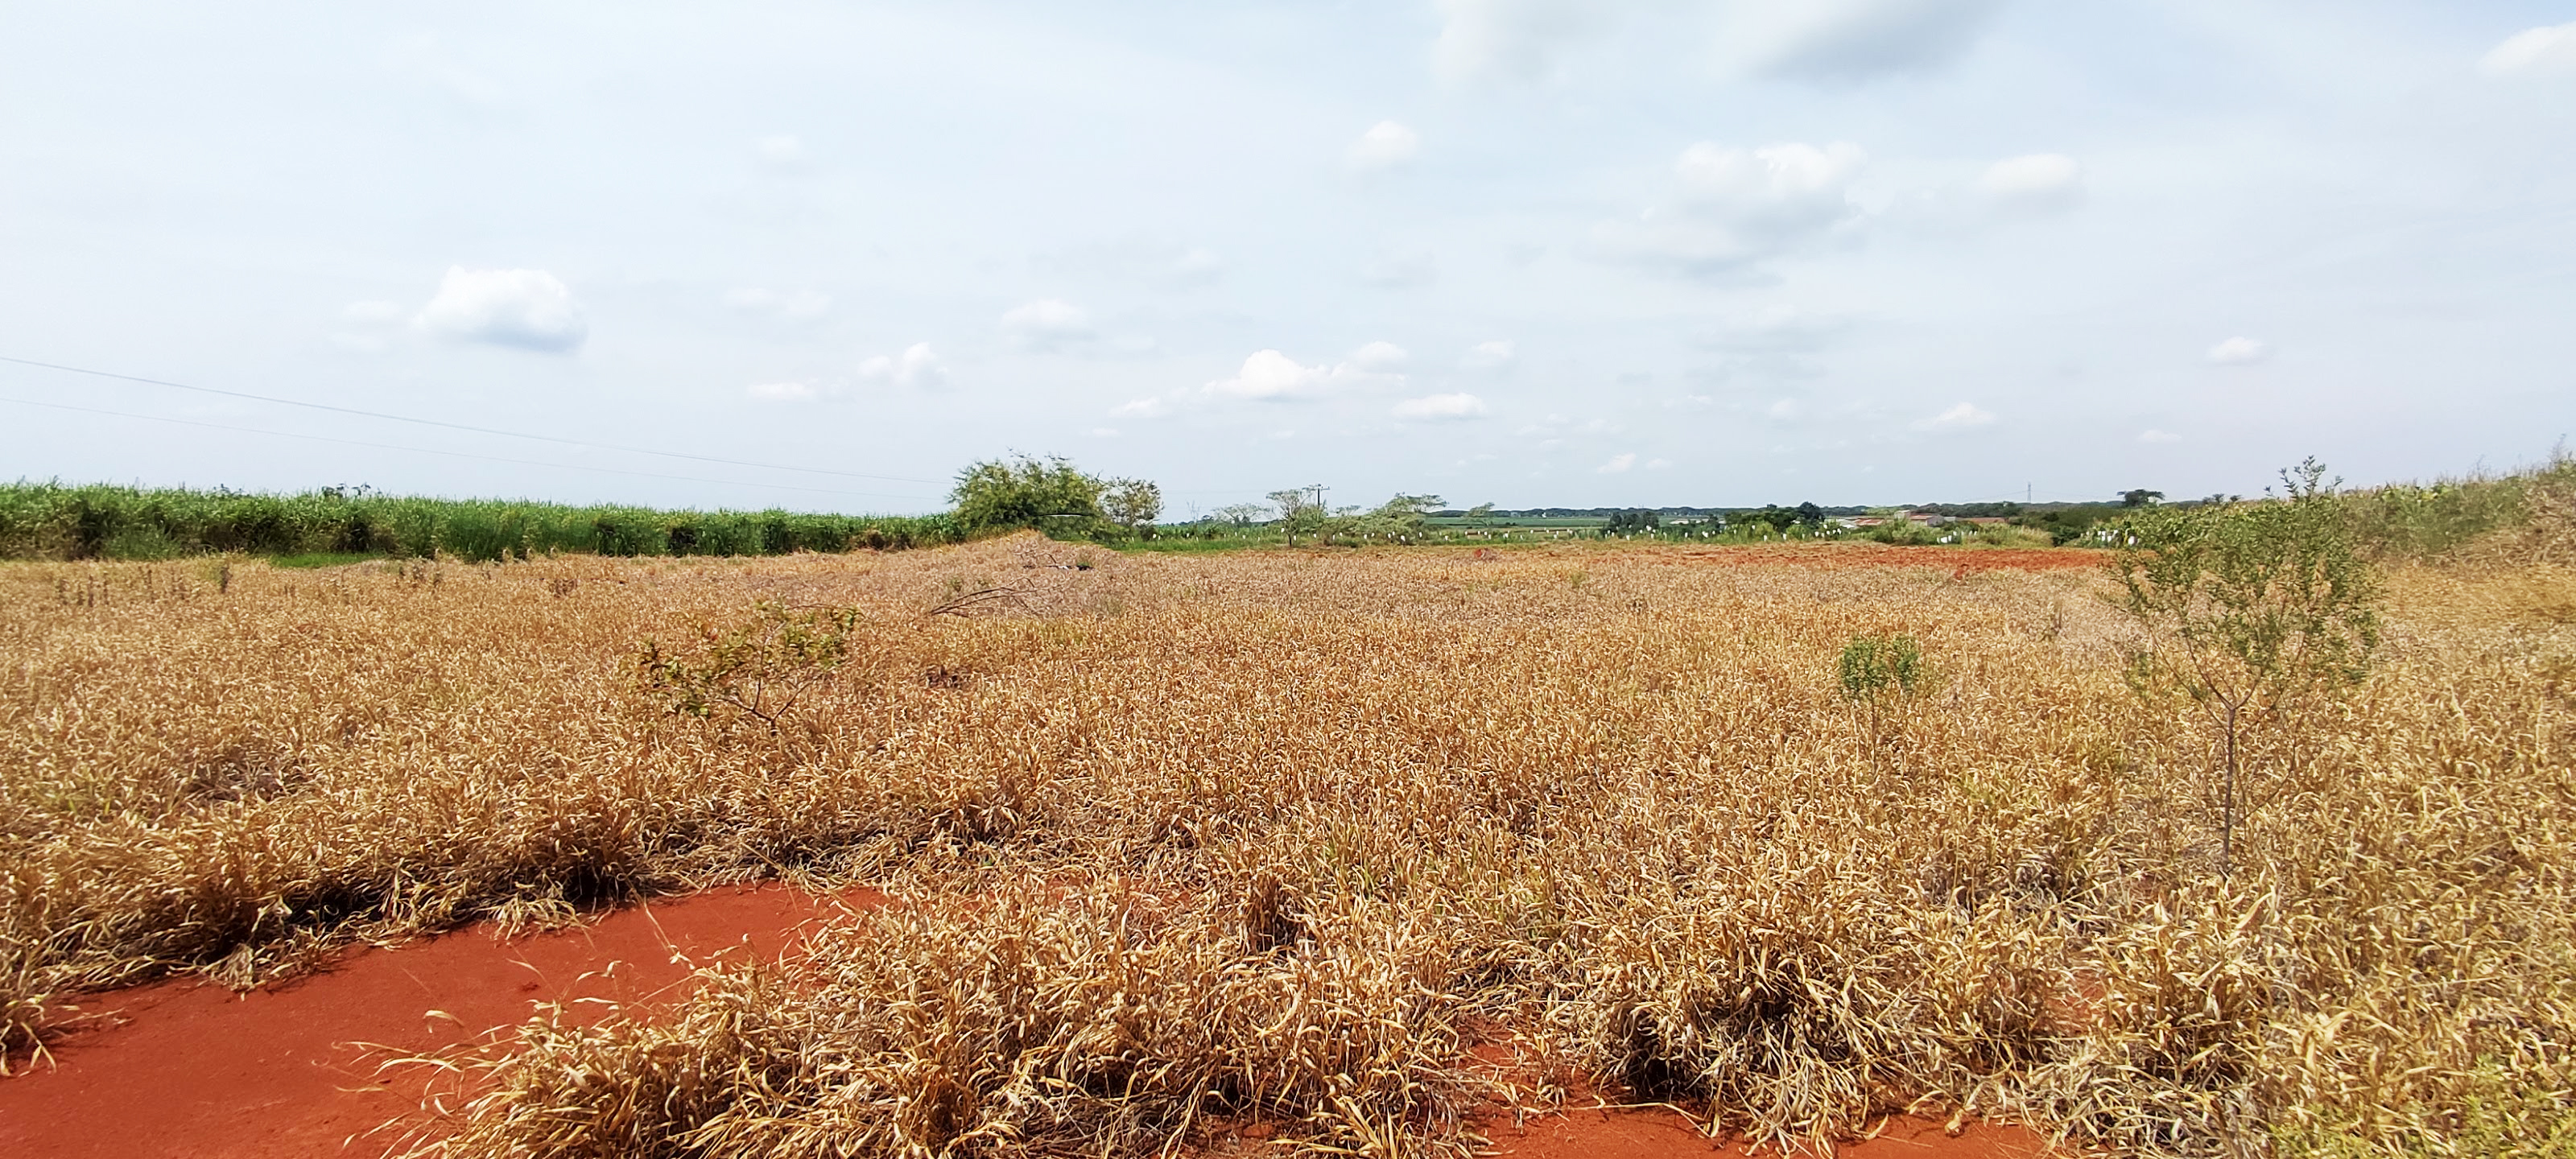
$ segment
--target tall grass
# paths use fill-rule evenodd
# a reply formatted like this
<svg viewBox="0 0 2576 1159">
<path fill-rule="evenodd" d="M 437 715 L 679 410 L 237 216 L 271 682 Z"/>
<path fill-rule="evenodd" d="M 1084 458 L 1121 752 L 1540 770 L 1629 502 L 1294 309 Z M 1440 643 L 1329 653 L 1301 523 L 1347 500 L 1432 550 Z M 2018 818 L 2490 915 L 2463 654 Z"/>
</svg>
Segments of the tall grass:
<svg viewBox="0 0 2576 1159">
<path fill-rule="evenodd" d="M 666 510 L 621 506 L 578 506 L 522 501 L 434 499 L 316 491 L 293 495 L 24 483 L 0 485 L 0 559 L 159 560 L 195 554 L 449 556 L 468 561 L 495 561 L 571 551 L 616 556 L 697 555 L 767 555 L 913 547 L 956 542 L 962 537 L 946 516 L 908 517 L 821 515 L 772 510 L 755 512 Z"/>
<path fill-rule="evenodd" d="M 14 564 L 0 574 L 0 1006 L 19 1045 L 67 995 L 186 969 L 240 984 L 303 967 L 330 945 L 490 919 L 540 925 L 628 896 L 753 877 L 865 877 L 901 899 L 781 964 L 720 969 L 678 1010 L 525 1024 L 479 1061 L 447 1153 L 457 1156 L 1128 1153 L 1262 1119 L 1293 1140 L 1365 1155 L 1468 1147 L 1479 1049 L 1519 1050 L 1534 1074 L 1579 1072 L 1617 1097 L 1674 1102 L 1713 1128 L 1791 1142 L 1862 1133 L 1889 1110 L 2012 1118 L 2129 1155 L 2470 1155 L 2495 1139 L 2576 1139 L 2576 730 L 2576 578 L 2553 564 L 2393 569 L 2388 659 L 2348 706 L 2267 734 L 2224 879 L 2207 749 L 2185 706 L 2134 697 L 2100 574 L 1836 564 L 1890 553 L 1833 544 L 1728 554 L 1659 547 L 1126 556 L 1023 538 L 864 559 L 434 561 L 311 573 L 254 564 Z M 760 607 L 849 609 L 850 644 L 783 709 L 681 711 L 638 655 L 725 679 L 724 650 L 764 628 Z M 1842 694 L 1836 663 L 1854 636 L 1904 633 L 1920 646 L 1921 692 L 1861 706 Z"/>
</svg>

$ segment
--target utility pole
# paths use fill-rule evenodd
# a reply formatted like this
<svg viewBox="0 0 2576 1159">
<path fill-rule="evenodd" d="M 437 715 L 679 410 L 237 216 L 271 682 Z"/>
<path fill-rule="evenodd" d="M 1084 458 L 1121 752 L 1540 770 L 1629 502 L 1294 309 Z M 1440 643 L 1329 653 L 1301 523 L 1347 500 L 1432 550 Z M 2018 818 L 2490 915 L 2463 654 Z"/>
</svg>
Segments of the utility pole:
<svg viewBox="0 0 2576 1159">
<path fill-rule="evenodd" d="M 1320 512 L 1324 507 L 1324 494 L 1328 489 L 1325 485 L 1315 484 L 1304 488 L 1314 493 L 1314 503 Z"/>
</svg>

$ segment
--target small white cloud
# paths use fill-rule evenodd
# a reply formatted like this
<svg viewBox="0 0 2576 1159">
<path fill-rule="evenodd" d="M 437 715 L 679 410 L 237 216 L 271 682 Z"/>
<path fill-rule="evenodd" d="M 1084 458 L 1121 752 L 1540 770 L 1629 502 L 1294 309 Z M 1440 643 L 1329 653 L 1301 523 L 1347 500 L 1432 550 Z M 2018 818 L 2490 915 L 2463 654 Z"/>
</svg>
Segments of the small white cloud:
<svg viewBox="0 0 2576 1159">
<path fill-rule="evenodd" d="M 1235 377 L 1206 383 L 1196 394 L 1203 398 L 1227 398 L 1266 401 L 1287 401 L 1313 397 L 1344 388 L 1371 385 L 1401 385 L 1405 380 L 1403 375 L 1373 371 L 1352 362 L 1304 366 L 1276 349 L 1265 349 L 1248 356 Z"/>
<path fill-rule="evenodd" d="M 863 361 L 857 373 L 862 380 L 914 388 L 934 390 L 944 388 L 949 382 L 949 370 L 929 344 L 925 342 L 910 345 L 898 356 L 876 356 Z"/>
<path fill-rule="evenodd" d="M 443 279 L 438 293 L 412 320 L 421 331 L 451 340 L 475 342 L 552 353 L 574 352 L 587 337 L 586 320 L 566 285 L 548 271 L 523 269 L 477 270 L 452 266 Z"/>
<path fill-rule="evenodd" d="M 1516 360 L 1516 344 L 1508 340 L 1493 340 L 1480 343 L 1470 349 L 1461 359 L 1461 365 L 1471 369 L 1488 370 L 1497 370 L 1508 366 Z"/>
<path fill-rule="evenodd" d="M 1668 459 L 1656 458 L 1648 461 L 1645 465 L 1645 469 L 1652 471 L 1670 469 L 1673 464 Z"/>
<path fill-rule="evenodd" d="M 1170 400 L 1162 397 L 1146 397 L 1133 400 L 1113 409 L 1112 415 L 1129 416 L 1150 419 L 1162 417 L 1172 412 L 1174 406 Z"/>
<path fill-rule="evenodd" d="M 1703 142 L 1690 146 L 1673 162 L 1673 197 L 1632 221 L 1604 224 L 1597 235 L 1610 254 L 1703 276 L 1728 273 L 1820 240 L 1861 214 L 1851 192 L 1866 162 L 1866 153 L 1850 143 L 1781 143 L 1748 150 Z"/>
<path fill-rule="evenodd" d="M 728 305 L 746 312 L 770 314 L 791 321 L 810 321 L 821 317 L 829 311 L 832 299 L 827 295 L 812 290 L 778 291 L 761 288 L 738 288 L 728 293 L 726 298 Z"/>
<path fill-rule="evenodd" d="M 1780 398 L 1764 410 L 1766 416 L 1778 421 L 1793 421 L 1802 414 L 1803 409 L 1798 401 L 1792 398 Z"/>
<path fill-rule="evenodd" d="M 2144 444 L 2156 444 L 2171 443 L 2180 441 L 2180 436 L 2163 430 L 2150 428 L 2141 432 L 2137 437 L 2137 442 Z"/>
<path fill-rule="evenodd" d="M 1599 474 L 1615 474 L 1624 473 L 1632 469 L 1636 464 L 1638 457 L 1636 453 L 1623 453 L 1614 456 L 1595 470 Z"/>
<path fill-rule="evenodd" d="M 1359 276 L 1362 283 L 1383 288 L 1399 288 L 1426 285 L 1436 280 L 1438 274 L 1436 256 L 1428 249 L 1400 249 L 1380 252 L 1361 268 Z"/>
<path fill-rule="evenodd" d="M 1057 299 L 1042 299 L 1024 304 L 1005 313 L 999 322 L 1007 341 L 1015 347 L 1034 350 L 1050 350 L 1090 340 L 1097 336 L 1087 313 L 1078 307 Z"/>
<path fill-rule="evenodd" d="M 2576 22 L 2562 25 L 2534 27 L 2515 34 L 2497 45 L 2479 60 L 2478 69 L 2487 75 L 2501 77 L 2576 73 Z"/>
<path fill-rule="evenodd" d="M 1409 164 L 1419 156 L 1421 144 L 1419 135 L 1400 123 L 1390 120 L 1380 122 L 1361 135 L 1348 151 L 1347 162 L 1353 169 L 1365 172 L 1385 171 Z"/>
<path fill-rule="evenodd" d="M 1990 425 L 1996 421 L 1995 415 L 1967 402 L 1962 402 L 1940 414 L 1920 422 L 1916 426 L 1926 430 L 1960 430 Z"/>
<path fill-rule="evenodd" d="M 1411 420 L 1450 420 L 1480 418 L 1489 413 L 1487 405 L 1477 395 L 1461 392 L 1433 395 L 1400 401 L 1391 410 L 1396 418 Z"/>
<path fill-rule="evenodd" d="M 2273 351 L 2267 343 L 2248 337 L 2238 336 L 2228 338 L 2214 345 L 2206 353 L 2207 360 L 2214 365 L 2231 366 L 2249 365 L 2265 361 Z"/>
<path fill-rule="evenodd" d="M 2058 153 L 2025 155 L 1996 162 L 1985 171 L 1978 186 L 1990 205 L 2005 211 L 2033 216 L 2062 212 L 2081 204 L 2084 194 L 2081 166 L 2072 158 Z"/>
<path fill-rule="evenodd" d="M 752 398 L 767 401 L 800 401 L 813 399 L 821 393 L 812 383 L 804 381 L 784 381 L 750 385 L 745 392 Z"/>
<path fill-rule="evenodd" d="M 1248 357 L 1235 378 L 1208 382 L 1203 389 L 1206 394 L 1257 400 L 1283 400 L 1308 396 L 1320 392 L 1334 378 L 1334 369 L 1322 366 L 1303 366 L 1276 349 L 1264 349 Z"/>
<path fill-rule="evenodd" d="M 1409 354 L 1405 349 L 1391 342 L 1373 340 L 1352 353 L 1350 362 L 1363 371 L 1384 372 L 1398 370 L 1408 362 Z"/>
</svg>

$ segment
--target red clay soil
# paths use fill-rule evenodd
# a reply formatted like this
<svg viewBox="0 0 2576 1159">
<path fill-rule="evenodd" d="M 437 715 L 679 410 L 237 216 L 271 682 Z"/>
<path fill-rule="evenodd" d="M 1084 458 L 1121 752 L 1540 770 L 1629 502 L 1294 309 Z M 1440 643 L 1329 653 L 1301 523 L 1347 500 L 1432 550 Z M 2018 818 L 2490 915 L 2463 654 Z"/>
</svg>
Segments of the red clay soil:
<svg viewBox="0 0 2576 1159">
<path fill-rule="evenodd" d="M 56 1159 L 381 1157 L 398 1141 L 379 1127 L 414 1110 L 422 1079 L 376 1075 L 376 1061 L 463 1045 L 527 1018 L 539 1003 L 664 1001 L 674 997 L 695 967 L 720 958 L 775 957 L 840 911 L 884 903 L 872 890 L 826 898 L 769 886 L 708 892 L 613 913 L 582 929 L 504 940 L 483 931 L 466 931 L 389 950 L 356 949 L 321 974 L 244 994 L 186 979 L 92 997 L 85 1026 L 53 1044 L 54 1060 L 0 1081 L 0 1156 Z M 1665 1159 L 1746 1153 L 1704 1137 L 1678 1113 L 1663 1109 L 1567 1110 L 1513 1123 L 1504 1111 L 1482 1128 L 1500 1155 L 1539 1159 Z M 1855 1159 L 2025 1159 L 2047 1153 L 2041 1139 L 2025 1131 L 1975 1124 L 1953 1137 L 1937 1121 L 1895 1120 L 1874 1139 L 1843 1145 L 1836 1153 Z M 1224 1140 L 1209 1153 L 1234 1153 Z"/>
<path fill-rule="evenodd" d="M 1989 571 L 2045 571 L 2101 567 L 2106 557 L 2101 551 L 2070 548 L 1969 548 L 1934 546 L 1906 546 L 1860 543 L 1834 543 L 1830 544 L 1752 545 L 1680 550 L 1665 558 L 1679 562 L 1724 566 L 1794 565 L 1827 568 L 1883 567 L 1930 567 L 1950 572 L 1953 578 Z"/>
<path fill-rule="evenodd" d="M 1678 1159 L 1682 1157 L 1774 1156 L 1779 1152 L 1709 1139 L 1678 1112 L 1650 1107 L 1646 1109 L 1570 1110 L 1531 1119 L 1519 1128 L 1506 1121 L 1483 1128 L 1495 1146 L 1491 1154 L 1522 1159 Z M 1890 1120 L 1871 1138 L 1838 1144 L 1832 1153 L 1841 1159 L 2032 1159 L 2052 1154 L 2044 1138 L 2023 1128 L 1968 1122 L 1953 1136 L 1941 1121 L 1903 1118 Z"/>
<path fill-rule="evenodd" d="M 484 931 L 466 931 L 389 950 L 359 949 L 322 974 L 244 994 L 186 979 L 93 997 L 83 1007 L 96 1021 L 53 1044 L 54 1062 L 0 1081 L 0 1156 L 54 1159 L 276 1159 L 385 1153 L 390 1137 L 356 1138 L 414 1107 L 422 1080 L 376 1076 L 375 1060 L 468 1044 L 487 1030 L 524 1021 L 535 1003 L 650 999 L 684 981 L 698 964 L 743 954 L 776 955 L 841 908 L 880 902 L 871 890 L 831 899 L 773 886 L 707 892 L 612 913 L 587 928 L 503 941 Z"/>
</svg>

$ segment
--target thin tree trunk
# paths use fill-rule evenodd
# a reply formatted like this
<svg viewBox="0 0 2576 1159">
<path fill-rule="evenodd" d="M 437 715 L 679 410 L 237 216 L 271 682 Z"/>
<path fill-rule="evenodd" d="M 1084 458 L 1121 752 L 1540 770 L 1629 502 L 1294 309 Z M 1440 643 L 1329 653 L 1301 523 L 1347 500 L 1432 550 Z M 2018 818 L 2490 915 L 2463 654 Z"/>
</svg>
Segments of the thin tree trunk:
<svg viewBox="0 0 2576 1159">
<path fill-rule="evenodd" d="M 2232 700 L 2225 703 L 2225 770 L 2222 807 L 2222 879 L 2229 877 L 2232 872 L 2232 844 L 2238 769 L 2237 739 L 2238 723 L 2238 708 Z"/>
</svg>

